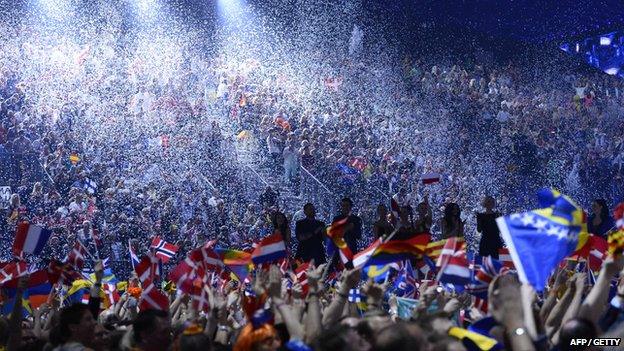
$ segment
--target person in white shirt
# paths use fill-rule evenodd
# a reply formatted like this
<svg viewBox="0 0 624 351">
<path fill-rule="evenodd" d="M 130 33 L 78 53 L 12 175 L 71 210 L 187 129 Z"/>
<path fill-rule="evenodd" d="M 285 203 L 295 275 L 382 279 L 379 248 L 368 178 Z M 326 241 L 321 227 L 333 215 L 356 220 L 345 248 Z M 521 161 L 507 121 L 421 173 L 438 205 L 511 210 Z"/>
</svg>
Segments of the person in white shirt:
<svg viewBox="0 0 624 351">
<path fill-rule="evenodd" d="M 287 182 L 292 182 L 297 175 L 298 163 L 298 152 L 293 146 L 289 144 L 284 149 L 283 154 L 284 164 L 283 162 L 284 168 L 284 177 Z"/>
</svg>

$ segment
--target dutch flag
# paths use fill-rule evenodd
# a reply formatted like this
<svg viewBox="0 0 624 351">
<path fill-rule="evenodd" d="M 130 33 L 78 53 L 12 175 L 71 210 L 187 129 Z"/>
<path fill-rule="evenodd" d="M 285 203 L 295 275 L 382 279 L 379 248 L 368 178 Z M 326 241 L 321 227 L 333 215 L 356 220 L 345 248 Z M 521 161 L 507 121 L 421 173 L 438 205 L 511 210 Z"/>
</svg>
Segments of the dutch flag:
<svg viewBox="0 0 624 351">
<path fill-rule="evenodd" d="M 272 262 L 286 257 L 286 249 L 284 241 L 279 233 L 274 233 L 260 241 L 254 250 L 252 254 L 252 259 L 253 263 L 257 265 L 263 263 Z"/>
<path fill-rule="evenodd" d="M 21 256 L 23 252 L 35 255 L 39 255 L 44 248 L 48 240 L 51 235 L 51 231 L 39 226 L 31 224 L 27 222 L 22 222 L 18 224 L 16 235 L 13 246 L 13 253 L 17 256 Z"/>
</svg>

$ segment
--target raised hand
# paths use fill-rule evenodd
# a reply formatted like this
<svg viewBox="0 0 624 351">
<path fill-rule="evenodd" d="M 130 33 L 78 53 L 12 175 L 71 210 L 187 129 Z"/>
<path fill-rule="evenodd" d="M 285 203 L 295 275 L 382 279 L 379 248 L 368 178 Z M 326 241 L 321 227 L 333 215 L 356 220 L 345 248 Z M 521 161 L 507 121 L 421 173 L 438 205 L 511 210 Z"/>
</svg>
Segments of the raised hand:
<svg viewBox="0 0 624 351">
<path fill-rule="evenodd" d="M 277 265 L 271 265 L 269 272 L 268 287 L 268 292 L 271 297 L 281 297 L 282 275 L 281 271 L 279 269 Z"/>
<path fill-rule="evenodd" d="M 318 292 L 321 288 L 320 280 L 322 276 L 324 268 L 325 268 L 325 264 L 322 264 L 315 268 L 312 264 L 310 267 L 307 272 L 307 276 L 309 288 L 310 292 L 314 292 L 312 293 Z"/>
</svg>

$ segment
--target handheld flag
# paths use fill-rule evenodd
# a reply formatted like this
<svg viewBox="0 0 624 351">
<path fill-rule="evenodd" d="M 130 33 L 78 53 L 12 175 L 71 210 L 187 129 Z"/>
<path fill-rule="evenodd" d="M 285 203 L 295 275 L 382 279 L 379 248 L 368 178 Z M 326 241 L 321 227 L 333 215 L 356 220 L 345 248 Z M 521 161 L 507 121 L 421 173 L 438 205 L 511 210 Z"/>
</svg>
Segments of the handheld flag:
<svg viewBox="0 0 624 351">
<path fill-rule="evenodd" d="M 22 256 L 22 253 L 27 253 L 35 255 L 39 255 L 42 251 L 51 235 L 51 231 L 37 225 L 31 224 L 27 222 L 22 222 L 18 224 L 16 234 L 13 245 L 13 254 L 16 256 Z"/>
<path fill-rule="evenodd" d="M 257 265 L 264 263 L 273 262 L 281 259 L 286 257 L 286 247 L 281 235 L 279 233 L 275 233 L 261 240 L 256 246 L 251 256 L 253 263 Z"/>
<path fill-rule="evenodd" d="M 497 223 L 519 275 L 521 282 L 530 284 L 538 291 L 543 291 L 548 278 L 560 261 L 573 252 L 584 246 L 587 239 L 585 216 L 581 208 L 573 201 L 555 190 L 545 189 L 538 193 L 540 205 L 546 205 L 547 207 L 527 212 L 497 218 Z"/>
<path fill-rule="evenodd" d="M 154 253 L 157 257 L 162 260 L 163 263 L 167 263 L 176 253 L 179 249 L 179 247 L 173 244 L 169 243 L 162 239 L 158 236 L 153 238 L 150 248 L 154 251 Z"/>
<path fill-rule="evenodd" d="M 333 243 L 339 250 L 341 261 L 345 265 L 353 260 L 353 254 L 349 247 L 344 239 L 345 227 L 348 221 L 348 217 L 343 218 L 334 222 L 327 228 L 326 233 Z"/>
</svg>

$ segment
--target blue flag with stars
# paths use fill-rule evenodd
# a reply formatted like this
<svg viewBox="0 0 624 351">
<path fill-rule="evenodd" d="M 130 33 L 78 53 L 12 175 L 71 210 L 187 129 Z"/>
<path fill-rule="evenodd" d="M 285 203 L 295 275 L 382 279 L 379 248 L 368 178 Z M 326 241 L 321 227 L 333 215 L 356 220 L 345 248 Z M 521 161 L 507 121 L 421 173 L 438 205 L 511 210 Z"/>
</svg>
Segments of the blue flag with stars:
<svg viewBox="0 0 624 351">
<path fill-rule="evenodd" d="M 585 214 L 579 206 L 570 199 L 553 189 L 544 189 L 538 193 L 540 205 L 546 207 L 530 211 L 497 218 L 497 224 L 506 243 L 520 279 L 524 283 L 529 283 L 539 292 L 543 291 L 548 278 L 560 261 L 584 245 L 587 239 Z"/>
</svg>

